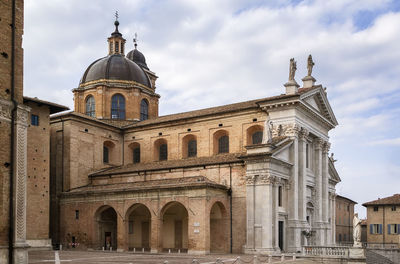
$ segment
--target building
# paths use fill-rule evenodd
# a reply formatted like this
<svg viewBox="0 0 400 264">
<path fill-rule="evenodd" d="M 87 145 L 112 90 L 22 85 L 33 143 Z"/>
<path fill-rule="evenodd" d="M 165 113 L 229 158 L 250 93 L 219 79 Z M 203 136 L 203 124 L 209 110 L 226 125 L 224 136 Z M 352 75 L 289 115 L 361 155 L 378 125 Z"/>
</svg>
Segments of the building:
<svg viewBox="0 0 400 264">
<path fill-rule="evenodd" d="M 363 204 L 367 209 L 367 226 L 368 230 L 367 235 L 367 241 L 369 245 L 378 244 L 400 244 L 400 194 L 395 194 L 392 196 L 378 199 L 378 200 L 371 201 Z"/>
<path fill-rule="evenodd" d="M 26 241 L 30 248 L 30 250 L 35 249 L 51 249 L 51 240 L 49 235 L 50 219 L 49 217 L 50 213 L 50 114 L 57 113 L 68 109 L 67 107 L 35 98 L 25 97 L 24 95 L 23 100 L 24 104 L 30 108 L 30 112 L 28 121 L 27 136 L 27 171 L 26 188 L 27 192 L 26 211 L 26 215 L 27 219 L 34 219 L 34 221 L 26 221 Z"/>
<path fill-rule="evenodd" d="M 11 1 L 1 1 L 0 6 L 0 126 L 0 237 L 0 263 L 7 263 L 12 259 L 16 263 L 27 263 L 27 255 L 26 232 L 25 224 L 26 222 L 26 164 L 27 124 L 29 111 L 29 107 L 23 105 L 23 52 L 22 45 L 23 23 L 23 0 L 13 0 Z"/>
<path fill-rule="evenodd" d="M 354 209 L 354 205 L 358 203 L 348 198 L 338 195 L 336 197 L 336 242 L 344 244 L 353 244 L 353 225 Z"/>
<path fill-rule="evenodd" d="M 285 93 L 281 95 L 216 107 L 164 116 L 158 116 L 158 104 L 160 97 L 156 92 L 156 75 L 148 66 L 144 56 L 136 47 L 125 56 L 125 40 L 118 30 L 119 22 L 115 21 L 115 30 L 108 39 L 108 55 L 93 62 L 83 74 L 79 87 L 73 89 L 75 106 L 73 112 L 52 115 L 50 119 L 51 153 L 51 237 L 54 244 L 83 249 L 143 250 L 152 252 L 177 251 L 193 253 L 224 252 L 270 253 L 275 252 L 298 252 L 306 244 L 325 245 L 335 243 L 335 186 L 340 180 L 332 161 L 328 156 L 330 146 L 328 132 L 338 124 L 328 101 L 326 91 L 311 75 L 314 64 L 309 56 L 308 73 L 301 88 L 295 80 L 296 61 L 291 60 L 289 80 L 285 85 Z"/>
</svg>

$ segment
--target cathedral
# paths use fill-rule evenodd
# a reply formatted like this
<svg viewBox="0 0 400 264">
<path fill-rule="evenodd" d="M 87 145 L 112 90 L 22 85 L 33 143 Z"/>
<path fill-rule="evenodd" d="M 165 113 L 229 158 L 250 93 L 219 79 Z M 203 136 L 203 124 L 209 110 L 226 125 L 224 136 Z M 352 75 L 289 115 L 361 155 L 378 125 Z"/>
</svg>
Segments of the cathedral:
<svg viewBox="0 0 400 264">
<path fill-rule="evenodd" d="M 313 61 L 310 55 L 308 62 L 308 75 L 302 79 L 302 88 L 295 80 L 296 62 L 291 59 L 289 79 L 281 95 L 193 111 L 163 116 L 158 115 L 159 94 L 155 91 L 157 76 L 150 68 L 135 42 L 134 49 L 125 54 L 125 40 L 118 30 L 119 22 L 115 21 L 115 31 L 108 38 L 108 55 L 91 63 L 83 74 L 79 87 L 74 89 L 74 111 L 55 114 L 50 117 L 50 236 L 53 243 L 68 248 L 104 250 L 158 252 L 186 252 L 194 254 L 205 254 L 210 252 L 257 253 L 300 252 L 303 245 L 331 245 L 335 243 L 335 186 L 340 180 L 332 160 L 328 155 L 330 146 L 328 132 L 338 124 L 328 101 L 326 91 L 312 76 Z"/>
</svg>

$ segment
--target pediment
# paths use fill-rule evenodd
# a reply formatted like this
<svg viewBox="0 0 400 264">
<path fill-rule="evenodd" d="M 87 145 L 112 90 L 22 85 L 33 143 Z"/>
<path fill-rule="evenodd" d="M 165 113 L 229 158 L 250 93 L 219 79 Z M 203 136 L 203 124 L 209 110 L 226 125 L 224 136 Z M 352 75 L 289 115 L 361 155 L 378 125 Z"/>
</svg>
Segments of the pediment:
<svg viewBox="0 0 400 264">
<path fill-rule="evenodd" d="M 325 90 L 324 90 L 321 85 L 319 88 L 310 90 L 310 91 L 305 93 L 301 95 L 300 99 L 307 108 L 312 111 L 320 115 L 324 118 L 326 119 L 335 126 L 339 124 L 338 123 L 331 107 L 328 100 Z"/>
<path fill-rule="evenodd" d="M 273 157 L 286 162 L 291 162 L 290 159 L 290 146 L 292 145 L 292 141 L 288 139 L 285 139 L 277 144 L 277 149 L 274 150 L 272 156 Z"/>
</svg>

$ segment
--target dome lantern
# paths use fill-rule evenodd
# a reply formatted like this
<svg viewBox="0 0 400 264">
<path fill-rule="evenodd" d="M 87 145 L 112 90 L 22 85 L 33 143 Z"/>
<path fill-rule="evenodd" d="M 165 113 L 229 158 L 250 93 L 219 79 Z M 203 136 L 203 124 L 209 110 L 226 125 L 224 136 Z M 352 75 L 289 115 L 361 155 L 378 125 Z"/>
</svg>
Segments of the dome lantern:
<svg viewBox="0 0 400 264">
<path fill-rule="evenodd" d="M 118 18 L 118 13 L 117 11 L 115 15 L 116 19 L 114 23 L 115 27 L 115 30 L 108 39 L 109 47 L 109 55 L 117 54 L 121 54 L 124 55 L 124 48 L 126 40 L 122 37 L 122 35 L 118 30 L 119 23 Z"/>
</svg>

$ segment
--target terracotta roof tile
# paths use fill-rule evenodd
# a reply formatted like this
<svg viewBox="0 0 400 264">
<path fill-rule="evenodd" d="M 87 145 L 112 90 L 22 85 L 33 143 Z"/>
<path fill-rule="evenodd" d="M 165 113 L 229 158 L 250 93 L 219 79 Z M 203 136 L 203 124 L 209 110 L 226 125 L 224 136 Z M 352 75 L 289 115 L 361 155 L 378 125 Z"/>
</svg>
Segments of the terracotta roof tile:
<svg viewBox="0 0 400 264">
<path fill-rule="evenodd" d="M 227 190 L 228 188 L 227 186 L 219 184 L 215 182 L 210 180 L 206 177 L 202 176 L 195 176 L 191 177 L 174 178 L 155 180 L 143 181 L 118 183 L 114 184 L 98 185 L 90 185 L 77 188 L 63 193 L 63 195 L 74 194 L 98 193 L 105 192 L 112 192 L 125 191 L 129 192 L 136 191 L 164 189 L 179 188 L 200 188 L 209 187 Z"/>
<path fill-rule="evenodd" d="M 142 163 L 130 164 L 124 166 L 112 167 L 108 169 L 104 169 L 98 172 L 94 172 L 88 176 L 92 177 L 110 175 L 132 173 L 144 171 L 150 171 L 180 168 L 192 167 L 208 165 L 214 165 L 227 163 L 240 162 L 244 162 L 237 158 L 241 154 L 236 154 L 221 154 L 209 157 L 202 157 L 182 159 L 176 160 L 158 161 L 146 163 Z"/>
<path fill-rule="evenodd" d="M 363 204 L 363 206 L 367 206 L 378 205 L 400 205 L 400 194 L 394 194 L 393 196 L 387 197 L 380 199 L 368 202 Z"/>
<path fill-rule="evenodd" d="M 165 122 L 175 121 L 181 119 L 186 119 L 203 116 L 212 115 L 216 114 L 243 110 L 255 108 L 258 108 L 258 103 L 263 102 L 289 98 L 298 96 L 313 89 L 318 88 L 318 86 L 315 86 L 311 88 L 300 88 L 298 93 L 291 95 L 283 94 L 275 96 L 242 102 L 225 105 L 197 110 L 169 115 L 161 116 L 157 118 L 141 121 L 126 127 L 136 127 Z"/>
</svg>

